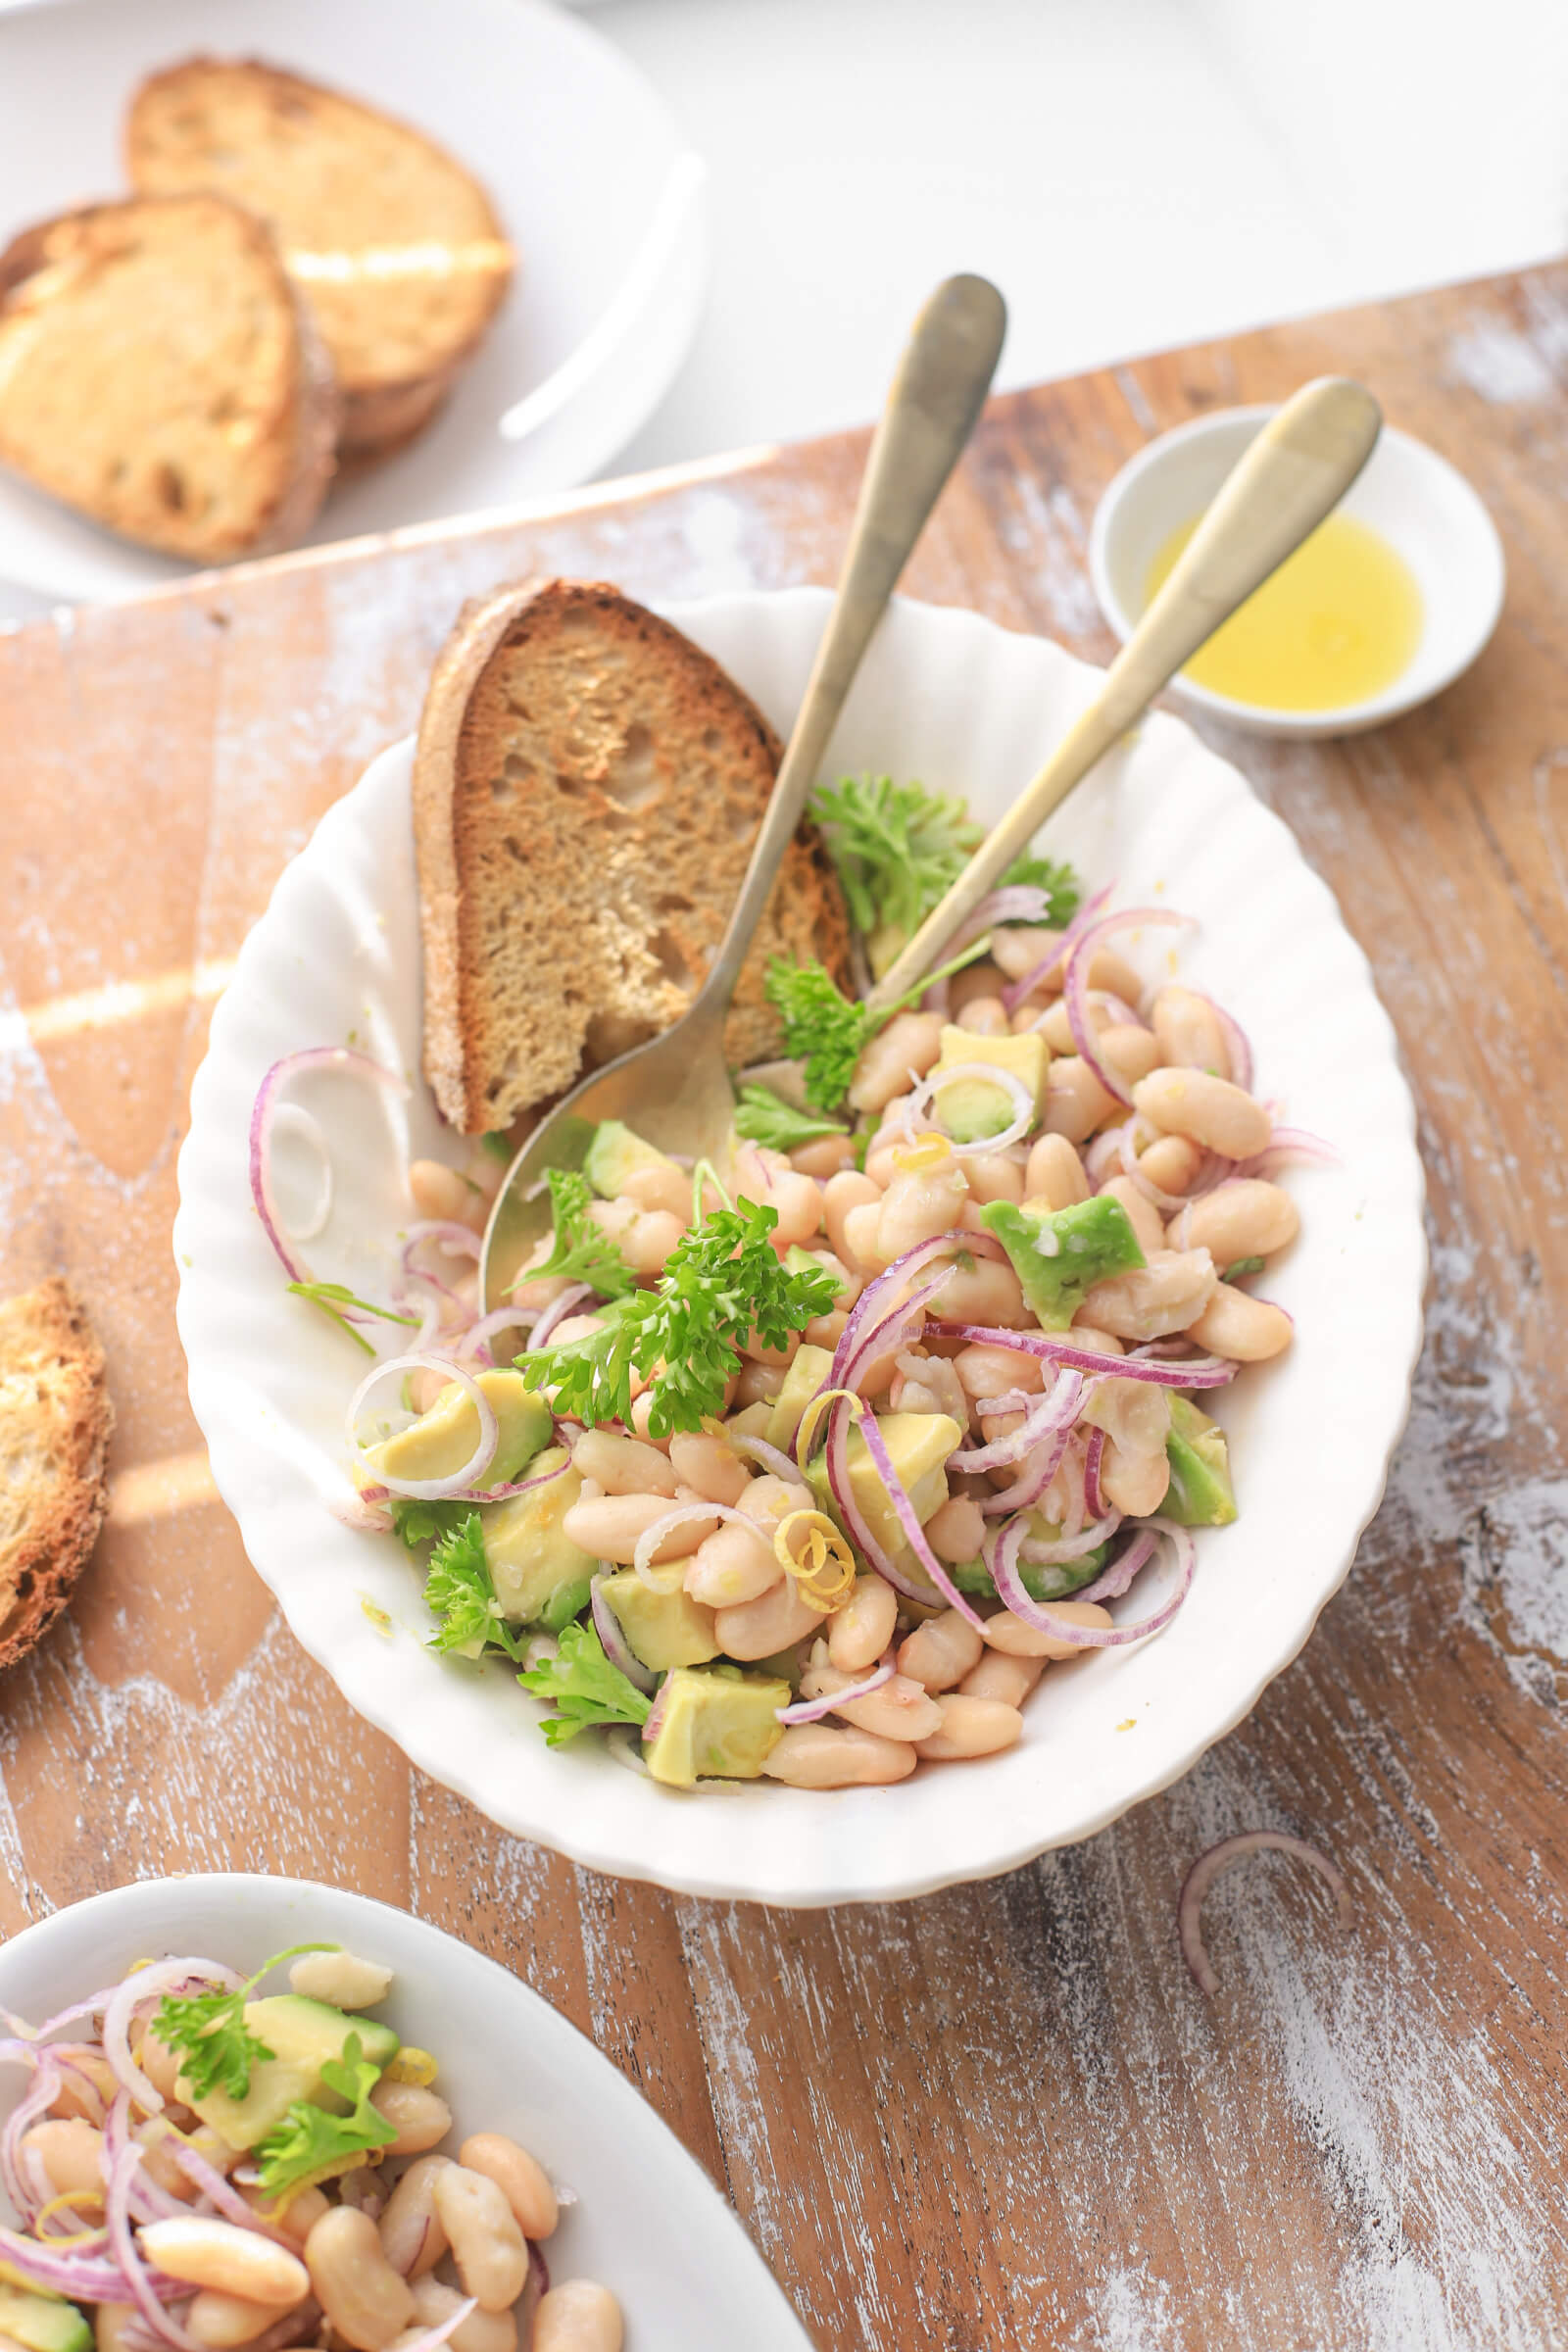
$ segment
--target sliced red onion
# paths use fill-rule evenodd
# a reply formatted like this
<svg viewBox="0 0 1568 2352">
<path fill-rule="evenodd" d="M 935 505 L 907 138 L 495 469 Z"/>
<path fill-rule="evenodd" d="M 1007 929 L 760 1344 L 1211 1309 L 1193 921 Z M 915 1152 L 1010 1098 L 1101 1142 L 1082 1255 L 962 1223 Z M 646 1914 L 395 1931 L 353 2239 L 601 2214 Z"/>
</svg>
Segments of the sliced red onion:
<svg viewBox="0 0 1568 2352">
<path fill-rule="evenodd" d="M 668 1710 L 674 1678 L 670 1675 L 666 1677 L 660 1687 L 649 1714 L 641 1729 L 641 1740 L 643 1745 L 650 1745 L 656 1740 L 662 1727 Z"/>
<path fill-rule="evenodd" d="M 944 1257 L 951 1260 L 956 1252 L 1004 1258 L 1006 1252 L 990 1233 L 965 1231 L 940 1234 L 906 1251 L 867 1285 L 850 1312 L 844 1332 L 840 1336 L 823 1389 L 853 1386 L 853 1370 L 888 1350 L 884 1330 L 902 1306 L 920 1304 L 922 1311 L 937 1284 L 926 1285 L 920 1293 L 908 1294 L 907 1287 L 915 1274 Z"/>
<path fill-rule="evenodd" d="M 1126 1172 L 1124 1147 L 1131 1121 L 1124 1122 L 1102 1130 L 1092 1138 L 1083 1153 L 1083 1163 L 1091 1183 L 1100 1191 L 1112 1174 Z"/>
<path fill-rule="evenodd" d="M 1113 1511 L 1071 1536 L 1064 1535 L 1056 1540 L 1025 1537 L 1020 1548 L 1020 1559 L 1029 1565 L 1050 1566 L 1068 1565 L 1084 1557 L 1108 1540 L 1122 1524 L 1123 1514 Z M 1093 1596 L 1098 1597 L 1103 1578 L 1092 1589 Z M 1079 1593 L 1072 1596 L 1081 1599 L 1088 1595 Z"/>
<path fill-rule="evenodd" d="M 284 2230 L 268 2221 L 239 2195 L 220 2172 L 178 2134 L 172 2132 L 163 2143 L 170 2157 L 182 2169 L 218 2213 L 238 2226 L 298 2251 L 298 2242 Z M 172 2212 L 176 2216 L 191 2211 L 189 2204 L 171 2199 Z"/>
<path fill-rule="evenodd" d="M 1018 1572 L 1017 1562 L 1023 1534 L 1021 1521 L 1013 1521 L 986 1547 L 985 1558 L 1000 1597 L 1010 1612 L 1031 1626 L 1079 1647 L 1107 1647 L 1124 1645 L 1158 1633 L 1174 1618 L 1188 1594 L 1196 1565 L 1196 1547 L 1186 1528 L 1156 1517 L 1145 1523 L 1147 1531 L 1163 1535 L 1171 1542 L 1178 1565 L 1178 1586 L 1173 1595 L 1150 1616 L 1131 1626 L 1102 1628 L 1076 1623 L 1031 1597 Z"/>
<path fill-rule="evenodd" d="M 465 1491 L 449 1498 L 478 1504 L 499 1501 L 547 1486 L 564 1475 L 571 1466 L 569 1457 L 551 1470 L 533 1478 Z"/>
<path fill-rule="evenodd" d="M 543 1348 L 559 1324 L 574 1313 L 580 1305 L 598 1296 L 588 1284 L 572 1284 L 543 1310 L 529 1335 L 526 1352 L 536 1352 Z"/>
<path fill-rule="evenodd" d="M 1014 925 L 1033 927 L 1047 923 L 1051 909 L 1051 894 L 1037 885 L 1015 884 L 998 888 L 981 899 L 967 919 L 946 944 L 942 959 L 950 961 L 994 928 Z"/>
<path fill-rule="evenodd" d="M 837 1398 L 828 1411 L 824 1459 L 830 1486 L 844 1526 L 854 1545 L 875 1571 L 903 1596 L 929 1604 L 931 1593 L 900 1569 L 876 1540 L 858 1508 L 849 1472 L 847 1448 L 852 1410 L 848 1396 Z"/>
<path fill-rule="evenodd" d="M 742 1433 L 727 1433 L 731 1449 L 736 1452 L 749 1454 L 760 1462 L 766 1471 L 792 1485 L 800 1486 L 802 1475 L 800 1469 L 785 1451 L 760 1439 Z"/>
<path fill-rule="evenodd" d="M 651 1696 L 657 1688 L 657 1676 L 638 1659 L 627 1641 L 617 1616 L 604 1596 L 604 1574 L 596 1574 L 590 1581 L 590 1606 L 592 1619 L 607 1660 L 640 1690 Z"/>
<path fill-rule="evenodd" d="M 895 1508 L 902 1529 L 924 1573 L 950 1605 L 978 1630 L 983 1630 L 984 1621 L 952 1579 L 948 1571 L 932 1549 L 911 1501 L 897 1473 L 874 1414 L 868 1411 L 861 1416 L 860 1433 L 886 1492 Z"/>
<path fill-rule="evenodd" d="M 228 1967 L 197 1956 L 166 1960 L 131 1973 L 113 1992 L 104 2011 L 101 2036 L 104 2055 L 120 2084 L 144 2113 L 161 2113 L 165 2099 L 133 2060 L 129 2046 L 129 2027 L 136 2008 L 194 1982 L 219 1986 L 227 1991 L 238 1990 L 244 1981 Z"/>
<path fill-rule="evenodd" d="M 1105 1515 L 1106 1507 L 1101 1484 L 1101 1473 L 1106 1434 L 1099 1428 L 1091 1428 L 1085 1449 L 1083 1486 L 1085 1509 L 1091 1518 L 1098 1520 Z"/>
<path fill-rule="evenodd" d="M 410 1353 L 376 1363 L 360 1384 L 347 1409 L 347 1426 L 351 1445 L 359 1449 L 358 1422 L 368 1395 L 378 1382 L 391 1374 L 429 1369 L 462 1386 L 476 1408 L 479 1436 L 475 1450 L 458 1472 L 434 1480 L 403 1480 L 381 1470 L 380 1481 L 390 1493 L 406 1498 L 427 1500 L 452 1498 L 477 1484 L 493 1459 L 500 1442 L 497 1415 L 474 1376 L 462 1366 L 427 1352 Z"/>
<path fill-rule="evenodd" d="M 1147 1030 L 1151 1027 L 1138 1008 L 1111 991 L 1090 988 L 1085 997 L 1091 1009 L 1099 1008 L 1104 1010 L 1115 1023 Z"/>
<path fill-rule="evenodd" d="M 127 2140 L 109 2169 L 106 2196 L 106 2218 L 110 2243 L 123 2282 L 150 2331 L 180 2352 L 202 2352 L 195 2337 L 165 2310 L 154 2288 L 153 2276 L 136 2248 L 130 2228 L 129 2203 L 132 2186 L 142 2162 L 143 2151 L 135 2141 Z M 180 2294 L 190 2291 L 182 2284 Z"/>
<path fill-rule="evenodd" d="M 1280 1166 L 1299 1162 L 1342 1166 L 1344 1157 L 1332 1144 L 1303 1130 L 1276 1127 L 1266 1148 L 1250 1159 L 1236 1166 L 1235 1174 L 1249 1176 L 1266 1176 Z"/>
<path fill-rule="evenodd" d="M 800 1700 L 774 1711 L 780 1725 L 790 1726 L 816 1722 L 839 1710 L 846 1704 L 871 1694 L 891 1680 L 896 1670 L 893 1658 L 887 1657 L 869 1675 L 836 1691 L 808 1700 Z"/>
<path fill-rule="evenodd" d="M 247 2343 L 244 2352 L 288 2352 L 288 2348 L 301 2343 L 316 2331 L 321 2316 L 319 2306 L 312 2296 L 292 2311 L 284 2313 L 272 2327 Z"/>
<path fill-rule="evenodd" d="M 981 1446 L 956 1450 L 950 1458 L 949 1466 L 957 1472 L 977 1473 L 1009 1466 L 1026 1455 L 1047 1437 L 1074 1422 L 1084 1399 L 1086 1384 L 1081 1373 L 1066 1368 L 1044 1396 L 1026 1398 L 1024 1424 L 1008 1435 Z M 1000 1400 L 987 1400 L 981 1411 L 994 1412 L 1002 1409 Z"/>
<path fill-rule="evenodd" d="M 88 2109 L 88 2119 L 101 2128 L 107 2112 L 105 2100 L 97 2082 L 76 2060 L 77 2053 L 56 2044 L 50 2052 L 60 2070 L 63 2080 L 71 2078 L 66 2085 Z M 83 2046 L 78 2054 L 84 2058 L 97 2056 L 96 2051 Z"/>
<path fill-rule="evenodd" d="M 1063 1426 L 1024 1457 L 1017 1479 L 1005 1489 L 995 1493 L 979 1503 L 982 1516 L 991 1517 L 1029 1509 L 1042 1501 L 1060 1468 L 1073 1433 L 1070 1426 Z"/>
<path fill-rule="evenodd" d="M 1231 1081 L 1246 1091 L 1251 1091 L 1254 1067 L 1252 1052 L 1247 1035 L 1225 1007 L 1200 992 L 1191 992 L 1198 995 L 1214 1014 L 1225 1037 L 1229 1061 Z"/>
<path fill-rule="evenodd" d="M 79 2302 L 123 2302 L 126 2298 L 125 2282 L 118 2266 L 104 2259 L 95 2248 L 108 2242 L 106 2233 L 97 2233 L 93 2251 L 79 2247 L 56 2252 L 34 2238 L 0 2226 L 0 2258 L 39 2289 Z"/>
<path fill-rule="evenodd" d="M 653 1555 L 676 1527 L 707 1518 L 743 1524 L 766 1544 L 768 1538 L 761 1526 L 734 1507 L 713 1502 L 698 1501 L 675 1503 L 651 1524 L 638 1539 L 635 1546 L 633 1565 L 635 1571 L 655 1592 L 662 1589 L 652 1579 Z M 671 1561 L 659 1564 L 668 1569 L 678 1563 Z"/>
<path fill-rule="evenodd" d="M 1233 1360 L 1210 1356 L 1178 1363 L 1132 1356 L 1114 1357 L 1071 1344 L 1070 1337 L 1009 1330 L 934 1319 L 928 1328 L 935 1335 L 1033 1355 L 1089 1372 L 1128 1378 L 1180 1389 L 1220 1387 L 1234 1379 L 1238 1367 Z"/>
<path fill-rule="evenodd" d="M 995 1064 L 978 1060 L 929 1071 L 907 1099 L 906 1116 L 908 1123 L 925 1116 L 945 1138 L 956 1157 L 1001 1151 L 1025 1136 L 1038 1120 L 1038 1110 L 1033 1092 L 1013 1073 Z M 977 1080 L 994 1086 L 1006 1095 L 1013 1107 L 1012 1119 L 999 1132 L 971 1142 L 956 1141 L 943 1128 L 936 1099 L 948 1086 Z"/>
<path fill-rule="evenodd" d="M 334 1199 L 334 1173 L 326 1137 L 318 1120 L 299 1103 L 281 1102 L 274 1106 L 273 1121 L 286 1114 L 292 1115 L 320 1155 L 321 1169 L 321 1190 L 315 1213 L 306 1225 L 291 1230 L 288 1237 L 295 1245 L 316 1239 L 329 1222 Z"/>
<path fill-rule="evenodd" d="M 0 2175 L 13 2207 L 24 2222 L 31 2229 L 42 2205 L 48 2201 L 53 2189 L 34 2178 L 27 2152 L 20 2146 L 24 2133 L 51 2108 L 61 2089 L 61 2078 L 56 2066 L 46 2053 L 40 2052 L 27 2058 L 34 2070 L 34 2080 L 7 2121 L 0 2138 Z"/>
<path fill-rule="evenodd" d="M 391 1512 L 379 1502 L 368 1500 L 364 1493 L 352 1499 L 336 1498 L 329 1501 L 328 1508 L 332 1515 L 343 1524 L 358 1531 L 380 1535 L 390 1533 L 395 1525 Z"/>
<path fill-rule="evenodd" d="M 1123 1550 L 1089 1587 L 1073 1596 L 1080 1601 L 1093 1599 L 1097 1601 L 1119 1597 L 1127 1592 L 1135 1578 L 1150 1561 L 1157 1547 L 1157 1537 L 1144 1527 L 1132 1540 Z M 1029 1552 L 1027 1544 L 1024 1548 L 1024 1557 Z"/>
<path fill-rule="evenodd" d="M 1219 1980 L 1210 1963 L 1200 1933 L 1200 1907 L 1205 1894 L 1216 1878 L 1237 1862 L 1257 1851 L 1285 1852 L 1309 1865 L 1323 1878 L 1334 1893 L 1338 1923 L 1344 1933 L 1350 1929 L 1353 1917 L 1348 1886 L 1338 1866 L 1319 1849 L 1293 1835 L 1256 1829 L 1226 1838 L 1204 1851 L 1194 1863 L 1182 1885 L 1177 1907 L 1178 1936 L 1183 1956 L 1200 1990 L 1211 1995 L 1219 1988 Z"/>
<path fill-rule="evenodd" d="M 1002 1003 L 1009 1015 L 1054 973 L 1071 952 L 1112 894 L 1116 884 L 1112 883 L 1092 895 L 1069 923 L 1046 957 L 1020 980 L 1012 983 L 1003 993 Z"/>
<path fill-rule="evenodd" d="M 269 1241 L 292 1281 L 308 1282 L 314 1279 L 308 1265 L 286 1237 L 277 1209 L 271 1176 L 271 1128 L 280 1090 L 290 1079 L 309 1070 L 330 1069 L 355 1072 L 389 1088 L 401 1100 L 410 1092 L 405 1079 L 363 1054 L 347 1048 L 322 1047 L 289 1054 L 274 1062 L 265 1075 L 253 1105 L 249 1142 L 249 1171 L 253 1200 Z M 361 1322 L 368 1319 L 359 1310 L 347 1309 L 344 1319 Z"/>
<path fill-rule="evenodd" d="M 418 1274 L 421 1270 L 413 1264 L 414 1252 L 423 1241 L 435 1241 L 449 1253 L 468 1256 L 478 1261 L 482 1253 L 482 1238 L 470 1227 L 455 1219 L 427 1219 L 416 1221 L 406 1228 L 401 1255 L 402 1270 L 408 1274 Z"/>
<path fill-rule="evenodd" d="M 488 1343 L 495 1333 L 509 1327 L 529 1327 L 542 1319 L 542 1310 L 507 1306 L 492 1311 L 477 1319 L 461 1337 L 455 1350 L 455 1360 L 466 1360 L 476 1348 L 481 1351 L 487 1364 L 494 1365 L 494 1356 Z"/>
<path fill-rule="evenodd" d="M 1171 909 L 1143 907 L 1124 910 L 1092 923 L 1073 944 L 1064 968 L 1064 998 L 1069 1025 L 1080 1055 L 1106 1092 L 1130 1107 L 1132 1092 L 1120 1075 L 1101 1056 L 1088 1004 L 1088 971 L 1095 953 L 1108 935 L 1132 926 L 1184 927 L 1191 919 Z"/>
</svg>

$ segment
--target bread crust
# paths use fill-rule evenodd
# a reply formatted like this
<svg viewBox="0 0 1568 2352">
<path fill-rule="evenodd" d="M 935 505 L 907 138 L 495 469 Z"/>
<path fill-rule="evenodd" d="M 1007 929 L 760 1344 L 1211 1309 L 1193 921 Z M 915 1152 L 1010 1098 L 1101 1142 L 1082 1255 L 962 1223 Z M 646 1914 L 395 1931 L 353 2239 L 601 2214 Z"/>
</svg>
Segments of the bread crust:
<svg viewBox="0 0 1568 2352">
<path fill-rule="evenodd" d="M 22 229 L 0 255 L 0 363 L 10 334 L 23 332 L 25 288 L 51 267 L 51 246 L 71 232 L 89 240 L 96 225 L 156 216 L 169 220 L 172 207 L 214 207 L 230 222 L 269 280 L 287 327 L 292 355 L 291 380 L 286 395 L 281 476 L 253 527 L 243 533 L 218 528 L 203 535 L 181 526 L 163 531 L 132 527 L 98 505 L 61 499 L 115 535 L 188 561 L 218 563 L 267 555 L 294 545 L 319 512 L 335 472 L 341 404 L 330 360 L 311 313 L 285 270 L 265 224 L 222 196 L 202 195 L 185 198 L 136 198 L 78 208 Z M 50 495 L 63 496 L 50 483 L 39 481 L 17 453 L 7 452 L 4 461 Z"/>
<path fill-rule="evenodd" d="M 115 1416 L 106 1386 L 104 1354 L 83 1301 L 70 1282 L 57 1276 L 0 1305 L 0 1462 L 7 1470 L 5 1506 L 0 1518 L 0 1668 L 13 1663 L 33 1647 L 65 1607 L 94 1546 L 107 1507 L 106 1456 Z"/>
<path fill-rule="evenodd" d="M 422 711 L 414 771 L 414 808 L 424 955 L 424 1069 L 444 1117 L 466 1134 L 514 1123 L 617 1051 L 599 1024 L 629 1021 L 642 1036 L 667 1028 L 687 1007 L 720 937 L 782 755 L 778 738 L 757 708 L 712 660 L 669 624 L 607 583 L 536 579 L 466 606 L 436 662 Z M 594 647 L 581 701 L 558 722 L 563 735 L 591 733 L 604 714 L 606 675 L 657 685 L 674 712 L 678 743 L 661 748 L 647 824 L 615 796 L 603 760 L 585 752 L 577 768 L 512 790 L 504 725 L 494 708 L 504 665 L 514 689 L 519 667 L 567 628 Z M 761 988 L 769 955 L 817 955 L 848 985 L 850 926 L 841 887 L 821 841 L 808 823 L 792 845 L 726 1025 L 726 1047 L 736 1066 L 777 1053 L 781 1026 Z M 549 934 L 555 965 L 549 1018 L 521 1023 L 500 1009 L 495 952 L 497 894 L 505 892 L 511 927 Z M 679 913 L 645 912 L 651 863 L 668 853 L 649 837 L 672 810 L 701 861 L 700 877 L 687 870 Z M 607 933 L 620 940 L 639 977 L 624 989 L 605 984 L 599 952 Z M 650 949 L 663 957 L 663 974 L 649 981 Z M 538 956 L 530 980 L 543 987 Z"/>
</svg>

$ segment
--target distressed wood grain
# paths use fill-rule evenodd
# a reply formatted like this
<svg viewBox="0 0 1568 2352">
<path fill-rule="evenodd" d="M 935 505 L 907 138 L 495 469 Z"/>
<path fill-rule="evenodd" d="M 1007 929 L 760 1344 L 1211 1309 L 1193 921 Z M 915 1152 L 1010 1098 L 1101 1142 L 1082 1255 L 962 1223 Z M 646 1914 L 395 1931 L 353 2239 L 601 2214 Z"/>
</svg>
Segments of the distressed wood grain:
<svg viewBox="0 0 1568 2352">
<path fill-rule="evenodd" d="M 1372 959 L 1415 1083 L 1431 1187 L 1432 1308 L 1409 1432 L 1351 1581 L 1250 1721 L 1179 1787 L 1090 1842 L 995 1883 L 891 1909 L 785 1917 L 626 1888 L 498 1833 L 357 1721 L 278 1622 L 207 1481 L 172 1325 L 174 1159 L 212 998 L 284 861 L 373 753 L 414 721 L 428 662 L 464 598 L 529 571 L 609 575 L 642 597 L 832 578 L 865 445 L 859 434 L 591 492 L 556 510 L 259 565 L 0 639 L 0 1277 L 8 1287 L 69 1267 L 96 1299 L 120 1408 L 113 1519 L 70 1618 L 0 1689 L 0 1930 L 129 1876 L 234 1865 L 336 1878 L 413 1907 L 514 1967 L 604 2046 L 722 2183 L 824 2348 L 1274 2352 L 1287 2345 L 1540 2348 L 1568 2342 L 1562 2198 L 1568 1501 L 1561 1329 L 1568 1312 L 1568 268 L 1554 268 L 1165 356 L 995 402 L 909 571 L 909 591 L 1107 654 L 1082 563 L 1087 522 L 1103 482 L 1152 433 L 1214 404 L 1276 398 L 1312 373 L 1349 368 L 1475 480 L 1507 540 L 1510 591 L 1499 635 L 1471 674 L 1427 710 L 1345 746 L 1268 746 L 1207 730 L 1294 828 Z M 1310 1835 L 1346 1864 L 1357 1916 L 1342 1940 L 1313 1886 L 1267 1862 L 1223 1882 L 1206 1914 L 1223 1988 L 1205 2004 L 1180 1970 L 1172 1912 L 1185 1864 L 1215 1836 L 1257 1823 Z"/>
</svg>

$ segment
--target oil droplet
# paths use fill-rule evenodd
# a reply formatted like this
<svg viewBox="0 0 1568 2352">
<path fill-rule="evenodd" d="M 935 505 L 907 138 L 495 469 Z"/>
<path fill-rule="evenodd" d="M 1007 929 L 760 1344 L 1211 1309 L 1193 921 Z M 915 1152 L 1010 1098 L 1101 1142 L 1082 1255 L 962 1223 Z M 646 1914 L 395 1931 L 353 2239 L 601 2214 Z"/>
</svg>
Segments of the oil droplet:
<svg viewBox="0 0 1568 2352">
<path fill-rule="evenodd" d="M 1407 668 L 1417 649 L 1425 620 L 1418 582 L 1401 557 L 1377 531 L 1351 515 L 1336 512 L 1239 610 L 1181 673 L 1194 682 L 1231 700 L 1277 710 L 1331 710 L 1358 704 L 1387 690 Z M 1172 534 L 1151 564 L 1146 590 L 1146 606 L 1167 578 L 1201 518 L 1196 515 Z"/>
</svg>

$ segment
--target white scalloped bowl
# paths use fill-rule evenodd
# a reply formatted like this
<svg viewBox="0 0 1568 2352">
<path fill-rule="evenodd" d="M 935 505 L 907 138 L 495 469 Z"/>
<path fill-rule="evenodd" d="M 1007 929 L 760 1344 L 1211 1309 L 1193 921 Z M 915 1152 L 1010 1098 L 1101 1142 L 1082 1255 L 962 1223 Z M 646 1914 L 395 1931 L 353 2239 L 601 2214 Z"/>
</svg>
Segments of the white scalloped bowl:
<svg viewBox="0 0 1568 2352">
<path fill-rule="evenodd" d="M 1198 918 L 1192 934 L 1155 933 L 1129 950 L 1151 975 L 1176 967 L 1230 1007 L 1254 1040 L 1260 1090 L 1340 1149 L 1345 1165 L 1291 1176 L 1304 1230 L 1268 1288 L 1298 1320 L 1293 1349 L 1223 1394 L 1242 1516 L 1231 1528 L 1200 1532 L 1200 1568 L 1186 1607 L 1158 1639 L 1054 1668 L 1028 1704 L 1019 1746 L 968 1766 L 925 1766 L 897 1787 L 822 1794 L 762 1783 L 682 1796 L 625 1771 L 590 1738 L 554 1752 L 509 1672 L 441 1661 L 426 1648 L 417 1580 L 396 1543 L 348 1531 L 326 1509 L 350 1485 L 343 1410 L 365 1361 L 335 1330 L 290 1298 L 249 1200 L 246 1132 L 257 1084 L 275 1057 L 310 1045 L 356 1042 L 416 1079 L 407 1105 L 341 1077 L 308 1079 L 297 1090 L 329 1132 L 338 1182 L 332 1221 L 308 1251 L 318 1271 L 382 1296 L 409 1205 L 404 1170 L 410 1156 L 452 1154 L 419 1071 L 420 962 L 410 811 L 411 744 L 384 752 L 284 873 L 216 1010 L 179 1165 L 178 1315 L 193 1407 L 249 1554 L 300 1639 L 362 1714 L 499 1824 L 591 1866 L 692 1893 L 801 1906 L 902 1897 L 995 1874 L 1092 1834 L 1178 1777 L 1240 1720 L 1304 1642 L 1380 1500 L 1419 1345 L 1425 1255 L 1413 1107 L 1366 961 L 1284 824 L 1181 721 L 1156 713 L 1064 806 L 1045 837 L 1092 885 L 1117 877 L 1123 906 L 1155 900 Z M 873 769 L 964 795 L 978 817 L 994 819 L 1094 692 L 1098 674 L 1050 642 L 1005 632 L 974 615 L 899 601 L 877 635 L 831 749 L 831 771 Z M 805 589 L 663 607 L 788 731 L 828 607 L 824 591 Z M 1118 1613 L 1147 1614 L 1165 1571 L 1150 1571 Z"/>
</svg>

